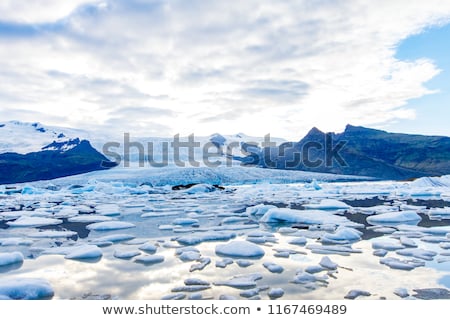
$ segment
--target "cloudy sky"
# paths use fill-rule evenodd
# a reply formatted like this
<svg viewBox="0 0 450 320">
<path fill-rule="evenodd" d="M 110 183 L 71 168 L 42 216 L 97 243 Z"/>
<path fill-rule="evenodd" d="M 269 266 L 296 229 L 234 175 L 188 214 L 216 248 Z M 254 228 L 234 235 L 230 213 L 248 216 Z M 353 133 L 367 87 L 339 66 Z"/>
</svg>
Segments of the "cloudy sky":
<svg viewBox="0 0 450 320">
<path fill-rule="evenodd" d="M 1 0 L 0 8 L 0 120 L 38 121 L 44 124 L 80 128 L 98 132 L 127 133 L 143 136 L 168 136 L 176 133 L 205 135 L 217 132 L 228 134 L 240 132 L 258 136 L 270 133 L 274 136 L 297 139 L 314 126 L 326 131 L 341 131 L 347 123 L 399 131 L 449 135 L 450 60 L 450 0 L 383 0 L 379 1 L 345 0 L 264 1 L 260 0 L 231 1 L 179 0 L 71 0 Z"/>
</svg>

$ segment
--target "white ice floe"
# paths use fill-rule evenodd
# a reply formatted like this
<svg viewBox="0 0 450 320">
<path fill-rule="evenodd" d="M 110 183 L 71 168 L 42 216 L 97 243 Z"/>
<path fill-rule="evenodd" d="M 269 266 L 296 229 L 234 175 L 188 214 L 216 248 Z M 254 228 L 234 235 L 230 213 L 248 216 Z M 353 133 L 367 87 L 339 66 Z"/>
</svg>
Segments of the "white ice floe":
<svg viewBox="0 0 450 320">
<path fill-rule="evenodd" d="M 33 244 L 33 240 L 16 237 L 11 237 L 9 238 L 4 238 L 0 239 L 0 245 L 3 246 L 29 246 Z"/>
<path fill-rule="evenodd" d="M 12 227 L 36 227 L 61 224 L 63 221 L 59 219 L 48 218 L 38 217 L 23 217 L 23 216 L 14 221 L 7 222 L 8 225 Z"/>
<path fill-rule="evenodd" d="M 43 231 L 33 232 L 29 234 L 28 233 L 28 237 L 35 238 L 67 238 L 78 235 L 77 234 L 77 233 L 73 231 L 62 231 L 50 230 L 47 230 Z"/>
<path fill-rule="evenodd" d="M 270 299 L 277 299 L 283 296 L 284 294 L 284 290 L 281 288 L 271 288 L 267 293 Z"/>
<path fill-rule="evenodd" d="M 242 297 L 246 298 L 250 298 L 254 297 L 258 295 L 260 291 L 259 288 L 251 288 L 253 289 L 249 289 L 241 291 L 239 295 Z"/>
<path fill-rule="evenodd" d="M 83 245 L 78 247 L 74 247 L 65 257 L 67 259 L 77 259 L 75 260 L 81 259 L 79 260 L 86 259 L 96 259 L 102 257 L 103 254 L 101 249 L 98 247 L 94 245 Z"/>
<path fill-rule="evenodd" d="M 306 248 L 311 250 L 312 253 L 325 254 L 333 254 L 348 255 L 352 253 L 362 253 L 362 250 L 358 249 L 354 249 L 349 245 L 326 245 L 310 244 L 306 246 Z"/>
<path fill-rule="evenodd" d="M 26 300 L 47 299 L 53 297 L 54 293 L 53 289 L 48 281 L 43 279 L 23 278 L 7 278 L 3 279 L 0 279 L 0 296 L 6 297 L 10 299 L 19 300 Z"/>
<path fill-rule="evenodd" d="M 137 248 L 145 252 L 150 254 L 154 254 L 157 250 L 157 246 L 149 242 L 146 242 Z"/>
<path fill-rule="evenodd" d="M 146 265 L 151 265 L 161 263 L 165 260 L 164 256 L 158 255 L 140 255 L 142 256 L 138 256 L 134 261 L 134 262 Z"/>
<path fill-rule="evenodd" d="M 440 220 L 443 219 L 450 219 L 450 207 L 446 207 L 444 208 L 431 208 L 427 213 L 431 220 L 432 219 Z"/>
<path fill-rule="evenodd" d="M 87 214 L 82 214 L 84 215 L 79 215 L 72 217 L 67 220 L 70 222 L 89 223 L 101 222 L 110 221 L 114 220 L 111 217 L 99 215 Z"/>
<path fill-rule="evenodd" d="M 327 270 L 327 269 L 319 265 L 315 265 L 311 266 L 307 266 L 304 271 L 308 273 L 313 274 L 321 272 L 325 270 Z"/>
<path fill-rule="evenodd" d="M 161 299 L 162 300 L 182 300 L 186 298 L 186 294 L 182 293 L 174 293 L 176 294 L 171 294 L 163 296 Z"/>
<path fill-rule="evenodd" d="M 17 251 L 9 253 L 0 253 L 0 267 L 9 265 L 14 264 L 23 263 L 24 259 L 24 257 L 22 253 Z"/>
<path fill-rule="evenodd" d="M 304 204 L 303 206 L 308 209 L 329 210 L 348 209 L 352 207 L 350 206 L 344 202 L 338 200 L 332 199 L 323 199 L 317 204 Z"/>
<path fill-rule="evenodd" d="M 108 216 L 115 216 L 120 215 L 120 209 L 118 205 L 116 204 L 100 204 L 95 207 L 95 209 L 96 213 L 101 215 Z"/>
<path fill-rule="evenodd" d="M 188 251 L 181 253 L 178 257 L 181 261 L 186 262 L 199 260 L 201 258 L 201 254 L 199 252 L 191 251 Z"/>
<path fill-rule="evenodd" d="M 242 289 L 250 289 L 256 287 L 257 283 L 255 282 L 263 278 L 260 274 L 249 274 L 247 275 L 238 275 L 228 280 L 217 281 L 213 283 L 215 284 L 213 285 L 220 286 L 228 286 L 233 288 Z"/>
<path fill-rule="evenodd" d="M 359 231 L 355 229 L 347 227 L 338 227 L 334 233 L 327 233 L 322 237 L 321 242 L 327 244 L 345 244 L 355 242 L 361 240 L 362 232 Z"/>
<path fill-rule="evenodd" d="M 133 224 L 128 222 L 120 221 L 108 221 L 104 222 L 99 222 L 90 224 L 85 227 L 89 230 L 102 231 L 106 231 L 115 230 L 132 228 L 137 227 Z"/>
<path fill-rule="evenodd" d="M 400 236 L 399 240 L 402 245 L 408 247 L 412 247 L 414 248 L 418 246 L 415 242 L 415 241 L 411 239 L 408 237 L 404 236 Z"/>
<path fill-rule="evenodd" d="M 186 286 L 199 285 L 209 286 L 211 284 L 207 281 L 202 279 L 194 278 L 189 278 L 184 280 L 184 283 Z"/>
<path fill-rule="evenodd" d="M 182 286 L 176 287 L 171 289 L 172 292 L 194 292 L 203 291 L 211 288 L 211 286 L 209 285 L 185 285 L 187 286 Z"/>
<path fill-rule="evenodd" d="M 236 237 L 236 235 L 234 232 L 222 231 L 219 231 L 215 232 L 204 232 L 202 233 L 198 232 L 194 234 L 190 235 L 183 236 L 176 238 L 177 242 L 183 245 L 196 245 L 203 242 L 210 241 L 226 241 Z"/>
<path fill-rule="evenodd" d="M 388 266 L 393 269 L 407 270 L 411 270 L 425 265 L 426 264 L 422 261 L 416 260 L 402 260 L 395 258 L 391 257 L 388 257 L 380 259 L 380 263 Z"/>
<path fill-rule="evenodd" d="M 263 249 L 259 246 L 255 244 L 251 243 L 247 241 L 233 241 L 227 244 L 217 245 L 215 251 L 216 254 L 226 256 L 240 258 L 259 258 L 263 257 L 265 253 Z"/>
<path fill-rule="evenodd" d="M 259 204 L 257 205 L 248 207 L 247 209 L 246 207 L 246 214 L 250 216 L 252 215 L 259 216 L 263 216 L 268 210 L 272 209 L 276 209 L 277 207 L 273 205 L 269 205 Z"/>
<path fill-rule="evenodd" d="M 371 296 L 371 293 L 367 292 L 368 291 L 358 290 L 352 290 L 347 293 L 347 295 L 343 298 L 353 300 L 360 296 Z"/>
<path fill-rule="evenodd" d="M 387 238 L 388 239 L 377 239 L 373 240 L 372 244 L 372 248 L 375 249 L 382 249 L 390 251 L 392 251 L 406 248 L 405 247 L 405 246 L 401 244 L 399 240 Z"/>
<path fill-rule="evenodd" d="M 414 211 L 400 211 L 398 212 L 390 212 L 378 214 L 367 217 L 367 222 L 371 224 L 398 224 L 403 223 L 412 224 L 416 224 L 421 221 L 421 217 Z"/>
<path fill-rule="evenodd" d="M 216 261 L 216 267 L 221 268 L 226 268 L 228 265 L 233 264 L 233 259 L 229 258 L 223 258 L 222 260 Z"/>
<path fill-rule="evenodd" d="M 332 261 L 331 260 L 328 256 L 324 256 L 319 263 L 320 266 L 329 270 L 336 270 L 338 266 L 338 264 Z"/>
<path fill-rule="evenodd" d="M 403 256 L 408 256 L 429 261 L 433 260 L 433 257 L 437 255 L 437 253 L 433 251 L 417 248 L 408 248 L 404 249 L 396 250 L 396 253 Z"/>
<path fill-rule="evenodd" d="M 252 262 L 248 260 L 239 259 L 235 261 L 238 266 L 242 268 L 246 268 L 254 264 L 252 263 L 254 262 Z"/>
<path fill-rule="evenodd" d="M 172 221 L 173 226 L 174 225 L 192 225 L 197 224 L 200 222 L 196 219 L 188 218 L 178 218 Z"/>
<path fill-rule="evenodd" d="M 131 240 L 135 238 L 135 236 L 134 235 L 126 234 L 110 234 L 112 235 L 108 235 L 94 239 L 93 238 L 92 243 L 99 243 L 106 242 L 117 243 Z"/>
<path fill-rule="evenodd" d="M 306 237 L 301 236 L 303 237 L 297 237 L 293 238 L 287 242 L 289 243 L 289 244 L 302 246 L 306 245 L 307 241 Z"/>
<path fill-rule="evenodd" d="M 267 262 L 263 263 L 263 265 L 266 269 L 273 273 L 282 273 L 284 270 L 284 268 L 280 265 L 270 262 Z"/>
<path fill-rule="evenodd" d="M 405 288 L 397 288 L 394 290 L 394 294 L 402 298 L 405 298 L 409 296 L 408 290 Z"/>
<path fill-rule="evenodd" d="M 137 250 L 125 250 L 121 251 L 117 250 L 113 253 L 114 257 L 121 259 L 130 259 L 139 255 L 141 255 L 141 252 Z"/>
<path fill-rule="evenodd" d="M 327 276 L 318 276 L 302 271 L 298 271 L 300 272 L 297 272 L 293 280 L 289 281 L 292 283 L 297 284 L 306 284 L 318 281 L 321 282 L 326 282 L 327 278 Z"/>
<path fill-rule="evenodd" d="M 202 270 L 211 263 L 211 259 L 208 257 L 203 257 L 199 259 L 198 258 L 198 263 L 196 264 L 191 265 L 189 272 L 200 271 Z"/>
<path fill-rule="evenodd" d="M 342 216 L 335 215 L 331 213 L 326 211 L 316 210 L 296 210 L 288 208 L 274 208 L 268 210 L 261 219 L 260 222 L 271 223 L 275 223 L 286 222 L 302 224 L 308 225 L 323 224 L 350 225 L 354 224 L 346 218 Z"/>
<path fill-rule="evenodd" d="M 387 255 L 388 251 L 384 249 L 377 249 L 373 251 L 373 255 L 380 257 L 383 257 Z"/>
</svg>

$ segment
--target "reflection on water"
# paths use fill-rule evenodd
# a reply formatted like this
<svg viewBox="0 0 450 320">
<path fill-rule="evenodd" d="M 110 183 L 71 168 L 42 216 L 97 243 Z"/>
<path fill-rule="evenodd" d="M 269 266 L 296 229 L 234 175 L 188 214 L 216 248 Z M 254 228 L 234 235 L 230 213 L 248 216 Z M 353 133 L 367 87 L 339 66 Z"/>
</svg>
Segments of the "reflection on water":
<svg viewBox="0 0 450 320">
<path fill-rule="evenodd" d="M 307 248 L 289 244 L 293 237 L 291 233 L 277 233 L 280 227 L 300 227 L 293 224 L 259 224 L 258 217 L 246 215 L 245 208 L 252 205 L 267 203 L 268 193 L 242 186 L 238 191 L 195 195 L 163 193 L 154 193 L 130 195 L 102 195 L 101 203 L 121 203 L 120 220 L 134 223 L 136 228 L 104 232 L 86 230 L 87 223 L 71 223 L 64 217 L 63 223 L 57 226 L 35 228 L 8 228 L 4 222 L 0 222 L 0 239 L 18 239 L 7 246 L 0 246 L 0 252 L 20 251 L 27 257 L 23 263 L 0 267 L 0 279 L 18 277 L 48 279 L 55 291 L 54 299 L 79 299 L 91 295 L 103 295 L 121 299 L 159 299 L 172 293 L 171 289 L 184 286 L 184 279 L 197 278 L 210 282 L 212 287 L 201 292 L 204 298 L 218 299 L 221 295 L 241 296 L 242 290 L 226 286 L 215 286 L 215 282 L 228 280 L 237 275 L 262 274 L 262 279 L 256 281 L 258 287 L 282 288 L 285 292 L 282 299 L 342 299 L 351 290 L 356 289 L 368 291 L 372 294 L 364 299 L 400 299 L 393 293 L 396 288 L 406 288 L 411 295 L 414 289 L 444 287 L 450 288 L 450 262 L 427 261 L 424 266 L 410 271 L 396 270 L 380 264 L 380 258 L 373 255 L 372 240 L 391 237 L 375 230 L 366 221 L 367 216 L 357 210 L 338 212 L 349 220 L 361 224 L 362 240 L 352 244 L 352 249 L 358 249 L 363 252 L 348 255 L 326 254 L 339 265 L 336 271 L 322 271 L 316 274 L 320 281 L 309 281 L 299 284 L 292 283 L 296 275 L 311 266 L 318 266 L 324 255 L 313 253 Z M 195 245 L 203 257 L 209 257 L 213 261 L 202 270 L 190 272 L 190 267 L 197 261 L 183 262 L 174 254 L 178 245 L 175 238 L 197 232 L 216 231 L 229 226 L 232 231 L 235 226 L 236 240 L 245 240 L 248 233 L 256 229 L 245 229 L 252 226 L 258 230 L 273 233 L 278 243 L 267 242 L 259 245 L 266 251 L 264 257 L 252 261 L 251 266 L 241 267 L 235 262 L 225 268 L 216 267 L 216 262 L 224 259 L 215 254 L 216 241 L 202 243 Z M 99 238 L 120 233 L 130 235 L 143 240 L 110 244 L 102 248 L 103 257 L 93 260 L 68 260 L 62 255 L 41 253 L 47 248 L 61 248 L 76 244 L 87 244 Z M 448 206 L 448 201 L 432 199 L 413 200 L 371 195 L 364 198 L 340 199 L 354 207 L 369 207 L 386 204 L 391 205 L 396 201 L 418 206 Z M 276 186 L 271 189 L 271 205 L 301 209 L 302 204 L 311 201 L 310 196 L 305 196 L 303 188 Z M 139 246 L 148 240 L 159 248 L 155 254 L 164 256 L 164 262 L 150 266 L 135 263 L 133 258 L 128 260 L 115 258 L 114 252 L 139 250 Z M 76 236 L 65 239 L 33 239 L 32 243 L 26 243 L 29 234 L 39 230 L 69 230 L 77 232 Z M 430 243 L 414 239 L 421 249 L 436 251 L 438 255 L 450 251 L 440 247 L 438 243 Z M 178 217 L 197 219 L 199 225 L 177 225 L 170 228 L 160 228 L 161 225 L 169 225 Z M 427 215 L 419 212 L 422 220 L 418 226 L 429 227 L 448 225 L 448 221 L 430 220 Z M 76 204 L 99 201 L 98 195 L 72 195 L 68 198 Z M 277 257 L 275 249 L 299 250 L 307 254 L 291 254 L 288 258 Z M 272 273 L 262 266 L 266 262 L 272 262 L 284 267 L 283 273 Z M 319 244 L 320 233 L 309 233 L 308 244 Z M 262 290 L 258 295 L 267 300 L 267 290 Z M 404 258 L 391 251 L 386 257 Z M 222 219 L 231 217 L 240 219 L 226 221 Z M 140 216 L 150 212 L 150 218 Z"/>
</svg>

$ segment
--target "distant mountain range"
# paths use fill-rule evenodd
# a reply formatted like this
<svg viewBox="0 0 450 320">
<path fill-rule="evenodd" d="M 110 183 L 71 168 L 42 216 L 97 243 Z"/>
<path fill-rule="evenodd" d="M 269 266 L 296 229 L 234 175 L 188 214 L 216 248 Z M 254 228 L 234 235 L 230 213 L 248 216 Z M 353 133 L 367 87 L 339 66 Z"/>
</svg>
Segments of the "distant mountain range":
<svg viewBox="0 0 450 320">
<path fill-rule="evenodd" d="M 317 172 L 374 177 L 381 179 L 392 179 L 396 180 L 411 179 L 426 176 L 438 176 L 450 173 L 450 138 L 441 136 L 431 136 L 390 133 L 384 131 L 348 125 L 343 133 L 325 133 L 314 127 L 303 139 L 297 142 L 288 142 L 276 147 L 268 147 L 259 149 L 257 153 L 253 152 L 242 160 L 245 163 L 270 168 L 312 171 Z"/>
<path fill-rule="evenodd" d="M 104 170 L 116 165 L 91 146 L 89 141 L 76 137 L 74 138 L 68 137 L 63 133 L 53 129 L 44 128 L 40 123 L 24 123 L 15 121 L 4 123 L 0 123 L 0 184 L 7 184 L 51 179 L 98 170 Z"/>
<path fill-rule="evenodd" d="M 225 166 L 232 159 L 234 165 L 256 166 L 266 168 L 297 170 L 398 180 L 411 179 L 426 176 L 436 176 L 450 174 L 450 137 L 401 134 L 348 125 L 343 133 L 325 133 L 314 127 L 302 140 L 295 142 L 288 142 L 282 139 L 272 139 L 273 146 L 261 146 L 262 138 L 249 137 L 242 134 L 227 136 L 216 134 L 209 137 L 195 137 L 201 146 L 194 150 L 193 155 L 198 162 L 203 159 L 203 146 L 209 143 L 219 149 L 216 159 L 220 159 Z M 51 179 L 98 170 L 108 169 L 117 165 L 93 147 L 102 148 L 107 138 L 96 136 L 80 130 L 52 127 L 45 127 L 38 123 L 25 123 L 17 121 L 0 123 L 0 184 L 17 183 Z M 137 138 L 132 141 L 139 142 L 144 148 L 150 140 L 155 147 L 151 156 L 157 159 L 163 159 L 164 150 L 168 150 L 168 166 L 174 166 L 174 150 L 162 148 L 164 144 L 170 146 L 171 138 Z M 135 167 L 141 156 L 137 147 L 132 147 L 128 156 Z M 179 158 L 187 163 L 192 156 L 189 150 L 183 148 Z M 124 159 L 124 142 L 120 148 L 114 148 L 109 151 L 117 151 L 118 159 Z M 147 149 L 143 157 L 150 156 Z M 151 165 L 146 161 L 145 166 Z"/>
</svg>

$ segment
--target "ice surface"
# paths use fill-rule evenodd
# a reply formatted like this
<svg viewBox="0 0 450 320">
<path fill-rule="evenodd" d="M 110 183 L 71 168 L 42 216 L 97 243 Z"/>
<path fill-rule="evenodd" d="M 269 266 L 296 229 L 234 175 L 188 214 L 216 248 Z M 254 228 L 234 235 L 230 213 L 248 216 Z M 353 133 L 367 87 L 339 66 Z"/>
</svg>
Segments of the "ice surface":
<svg viewBox="0 0 450 320">
<path fill-rule="evenodd" d="M 335 215 L 331 213 L 325 211 L 315 210 L 297 210 L 286 208 L 272 208 L 267 211 L 261 219 L 260 222 L 270 223 L 274 223 L 287 222 L 310 225 L 323 224 L 330 224 L 343 225 L 352 224 L 349 220 L 344 217 Z"/>
<path fill-rule="evenodd" d="M 328 256 L 324 256 L 319 263 L 320 266 L 329 270 L 336 270 L 338 266 L 339 265 L 332 261 L 331 260 Z"/>
<path fill-rule="evenodd" d="M 343 298 L 353 300 L 360 296 L 371 296 L 371 293 L 367 292 L 368 291 L 358 290 L 352 290 L 347 293 L 347 295 Z"/>
<path fill-rule="evenodd" d="M 57 219 L 50 218 L 34 217 L 21 217 L 14 221 L 7 222 L 8 225 L 12 227 L 35 227 L 53 225 L 57 225 L 62 223 L 64 221 Z"/>
<path fill-rule="evenodd" d="M 317 204 L 304 204 L 303 206 L 308 209 L 329 210 L 349 209 L 350 207 L 349 205 L 344 202 L 338 200 L 332 199 L 323 199 Z"/>
<path fill-rule="evenodd" d="M 338 227 L 334 233 L 327 233 L 322 237 L 321 242 L 327 244 L 332 244 L 334 243 L 339 244 L 343 244 L 355 242 L 361 240 L 362 232 L 359 231 L 355 229 L 346 227 Z"/>
<path fill-rule="evenodd" d="M 248 260 L 239 259 L 235 261 L 238 266 L 242 268 L 246 268 L 254 264 L 252 263 L 254 262 L 252 262 Z"/>
<path fill-rule="evenodd" d="M 402 298 L 405 298 L 409 296 L 409 294 L 406 288 L 397 288 L 393 291 L 395 292 L 393 293 Z"/>
<path fill-rule="evenodd" d="M 400 240 L 400 242 L 403 246 L 410 247 L 417 247 L 417 244 L 414 242 L 415 241 L 405 236 L 401 236 L 399 240 Z"/>
<path fill-rule="evenodd" d="M 209 285 L 185 285 L 187 286 L 182 286 L 173 288 L 171 291 L 174 292 L 194 292 L 206 290 L 211 288 L 211 286 Z"/>
<path fill-rule="evenodd" d="M 43 279 L 37 279 L 29 278 L 25 279 L 19 278 L 12 279 L 8 278 L 9 279 L 0 279 L 0 296 L 8 297 L 8 298 L 16 300 L 26 300 L 47 299 L 53 297 L 54 291 L 49 282 Z"/>
<path fill-rule="evenodd" d="M 289 244 L 302 246 L 306 245 L 307 241 L 308 240 L 304 237 L 296 237 L 288 241 Z"/>
<path fill-rule="evenodd" d="M 394 239 L 377 239 L 372 242 L 372 248 L 375 249 L 382 249 L 390 251 L 401 249 L 403 249 L 405 248 L 398 240 Z"/>
<path fill-rule="evenodd" d="M 433 260 L 433 257 L 437 255 L 437 253 L 433 251 L 423 249 L 415 248 L 408 248 L 404 249 L 396 250 L 396 253 L 403 256 L 411 256 L 415 258 L 421 259 L 429 261 Z"/>
<path fill-rule="evenodd" d="M 396 224 L 405 223 L 416 224 L 421 221 L 421 217 L 414 211 L 401 211 L 397 212 L 390 212 L 374 215 L 367 217 L 367 222 L 371 224 Z"/>
<path fill-rule="evenodd" d="M 284 290 L 281 288 L 271 288 L 267 293 L 270 299 L 277 299 L 283 296 L 284 294 Z"/>
<path fill-rule="evenodd" d="M 190 272 L 199 271 L 203 270 L 203 269 L 211 263 L 211 259 L 208 257 L 204 257 L 197 260 L 199 263 L 191 265 L 190 269 L 189 270 Z"/>
<path fill-rule="evenodd" d="M 208 286 L 211 284 L 208 281 L 196 278 L 189 278 L 184 280 L 184 284 L 187 286 L 196 285 L 201 285 Z"/>
<path fill-rule="evenodd" d="M 362 253 L 362 250 L 357 249 L 353 249 L 351 246 L 343 245 L 324 245 L 310 244 L 305 247 L 310 250 L 314 253 L 327 254 L 335 254 L 348 255 L 352 253 Z"/>
<path fill-rule="evenodd" d="M 165 260 L 164 256 L 158 255 L 140 255 L 142 256 L 138 256 L 134 261 L 134 262 L 146 265 L 151 265 L 161 263 Z"/>
<path fill-rule="evenodd" d="M 72 217 L 67 220 L 70 222 L 90 223 L 101 222 L 109 221 L 113 220 L 112 218 L 107 216 L 96 215 L 82 214 L 84 215 L 80 215 Z"/>
<path fill-rule="evenodd" d="M 266 269 L 273 273 L 282 273 L 284 270 L 284 268 L 280 265 L 270 262 L 267 262 L 263 263 L 263 265 Z"/>
<path fill-rule="evenodd" d="M 425 263 L 417 260 L 401 260 L 396 258 L 389 257 L 380 259 L 380 263 L 388 266 L 393 269 L 407 270 L 411 270 L 415 268 L 420 267 L 425 265 Z"/>
<path fill-rule="evenodd" d="M 221 245 L 217 245 L 215 249 L 216 254 L 226 256 L 240 258 L 259 258 L 263 257 L 265 253 L 263 249 L 259 246 L 255 244 L 251 243 L 247 241 L 233 241 L 226 244 Z"/>
<path fill-rule="evenodd" d="M 326 282 L 326 277 L 315 276 L 315 275 L 305 272 L 301 271 L 299 273 L 298 271 L 291 283 L 298 284 L 306 284 L 318 281 L 321 282 Z"/>
<path fill-rule="evenodd" d="M 173 219 L 172 224 L 177 225 L 190 225 L 197 224 L 200 222 L 196 219 L 188 218 L 178 218 L 174 220 Z"/>
<path fill-rule="evenodd" d="M 218 231 L 216 232 L 207 232 L 201 233 L 199 232 L 191 235 L 183 236 L 176 238 L 176 241 L 181 244 L 190 246 L 191 245 L 196 245 L 202 242 L 211 241 L 226 241 L 236 237 L 236 234 L 233 232 L 222 231 Z"/>
<path fill-rule="evenodd" d="M 217 261 L 216 262 L 216 267 L 221 268 L 226 268 L 228 265 L 233 264 L 233 259 L 229 258 L 224 258 L 224 259 Z"/>
<path fill-rule="evenodd" d="M 29 234 L 28 233 L 28 237 L 35 238 L 67 238 L 78 235 L 77 234 L 77 233 L 73 231 L 63 231 L 49 230 L 45 230 L 47 231 L 43 231 L 33 232 Z"/>
<path fill-rule="evenodd" d="M 256 273 L 257 274 L 239 275 L 234 277 L 229 280 L 218 281 L 214 282 L 214 285 L 219 286 L 228 286 L 233 288 L 242 289 L 250 289 L 256 287 L 257 283 L 255 282 L 263 278 L 260 274 Z"/>
<path fill-rule="evenodd" d="M 76 247 L 71 250 L 65 257 L 67 259 L 96 259 L 102 257 L 102 250 L 96 246 L 94 245 L 81 245 L 83 246 Z"/>
<path fill-rule="evenodd" d="M 146 243 L 145 243 L 140 246 L 139 245 L 139 249 L 145 252 L 150 254 L 154 254 L 157 250 L 157 246 L 156 246 L 153 244 L 148 242 Z"/>
<path fill-rule="evenodd" d="M 99 222 L 90 224 L 85 227 L 89 230 L 102 231 L 106 231 L 115 230 L 132 228 L 137 227 L 133 224 L 128 222 L 120 221 L 107 221 L 103 222 Z"/>
<path fill-rule="evenodd" d="M 15 251 L 17 252 L 5 253 L 0 253 L 0 267 L 9 265 L 14 264 L 21 263 L 24 261 L 24 257 L 22 253 Z"/>
<path fill-rule="evenodd" d="M 121 259 L 130 259 L 139 255 L 142 253 L 137 250 L 116 250 L 114 253 L 114 257 Z"/>
<path fill-rule="evenodd" d="M 95 243 L 110 242 L 115 243 L 127 241 L 135 238 L 135 236 L 128 234 L 110 234 L 112 235 L 108 235 L 94 239 L 93 240 L 92 242 Z"/>
<path fill-rule="evenodd" d="M 319 265 L 315 266 L 310 266 L 306 267 L 304 271 L 311 274 L 322 272 L 322 271 L 327 270 L 327 269 Z"/>
<path fill-rule="evenodd" d="M 177 257 L 182 261 L 185 262 L 193 261 L 197 260 L 201 258 L 201 254 L 199 252 L 191 251 L 186 251 L 182 253 Z"/>
</svg>

